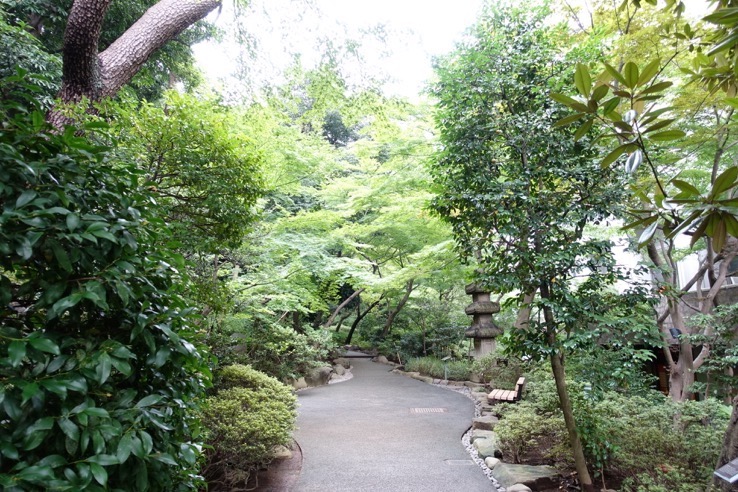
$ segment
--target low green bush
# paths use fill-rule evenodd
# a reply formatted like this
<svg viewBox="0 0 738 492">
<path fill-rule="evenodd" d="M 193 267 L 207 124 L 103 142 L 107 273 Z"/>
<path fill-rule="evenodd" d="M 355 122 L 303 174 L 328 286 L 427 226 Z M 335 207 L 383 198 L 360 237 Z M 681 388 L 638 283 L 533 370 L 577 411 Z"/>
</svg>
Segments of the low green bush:
<svg viewBox="0 0 738 492">
<path fill-rule="evenodd" d="M 291 328 L 270 322 L 268 323 L 258 318 L 253 318 L 246 314 L 238 314 L 229 317 L 218 331 L 210 336 L 209 343 L 213 352 L 219 359 L 222 364 L 248 364 L 258 370 L 285 382 L 295 379 L 308 373 L 310 369 L 324 365 L 335 345 L 331 339 L 330 333 L 322 329 L 314 330 L 309 329 L 300 334 Z"/>
<path fill-rule="evenodd" d="M 272 461 L 274 446 L 288 444 L 296 417 L 296 399 L 290 388 L 274 378 L 243 365 L 232 365 L 222 368 L 216 375 L 216 394 L 208 399 L 202 413 L 202 422 L 206 431 L 208 446 L 205 452 L 205 464 L 202 472 L 209 485 L 209 490 L 232 490 L 245 486 L 254 470 Z"/>
<path fill-rule="evenodd" d="M 675 403 L 657 391 L 651 391 L 642 396 L 633 396 L 613 391 L 601 392 L 585 391 L 582 383 L 570 378 L 567 383 L 587 461 L 596 476 L 613 476 L 624 481 L 621 490 L 636 492 L 685 491 L 706 490 L 709 486 L 730 415 L 730 408 L 712 400 Z M 526 373 L 528 381 L 525 399 L 513 405 L 499 405 L 497 409 L 502 418 L 495 428 L 501 443 L 503 454 L 513 460 L 521 460 L 532 445 L 546 444 L 548 457 L 553 463 L 571 467 L 571 455 L 553 379 L 542 367 Z"/>
<path fill-rule="evenodd" d="M 520 463 L 525 452 L 531 448 L 538 447 L 545 441 L 559 443 L 566 441 L 567 436 L 563 418 L 559 412 L 541 412 L 534 403 L 524 400 L 514 404 L 500 404 L 497 408 L 503 417 L 495 428 L 505 461 Z M 557 462 L 566 461 L 566 452 L 558 453 L 563 450 L 557 444 L 552 451 L 550 458 Z"/>
<path fill-rule="evenodd" d="M 524 364 L 520 359 L 503 355 L 496 350 L 484 356 L 474 360 L 472 367 L 472 371 L 481 377 L 482 382 L 489 383 L 493 388 L 502 389 L 514 390 L 518 378 L 524 374 Z"/>
<path fill-rule="evenodd" d="M 449 380 L 455 380 L 459 381 L 468 380 L 471 373 L 471 362 L 455 360 L 443 361 L 435 357 L 421 357 L 409 359 L 405 364 L 405 370 L 412 372 L 418 372 L 424 375 L 439 379 L 446 379 L 446 375 Z"/>
</svg>

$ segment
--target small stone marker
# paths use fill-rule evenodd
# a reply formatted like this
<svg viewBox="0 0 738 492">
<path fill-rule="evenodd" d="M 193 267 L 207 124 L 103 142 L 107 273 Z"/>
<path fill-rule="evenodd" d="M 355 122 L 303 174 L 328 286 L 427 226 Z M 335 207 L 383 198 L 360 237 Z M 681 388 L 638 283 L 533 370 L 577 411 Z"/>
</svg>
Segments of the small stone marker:
<svg viewBox="0 0 738 492">
<path fill-rule="evenodd" d="M 715 471 L 714 475 L 723 480 L 729 483 L 735 483 L 738 479 L 738 458 L 737 458 L 727 463 Z"/>
</svg>

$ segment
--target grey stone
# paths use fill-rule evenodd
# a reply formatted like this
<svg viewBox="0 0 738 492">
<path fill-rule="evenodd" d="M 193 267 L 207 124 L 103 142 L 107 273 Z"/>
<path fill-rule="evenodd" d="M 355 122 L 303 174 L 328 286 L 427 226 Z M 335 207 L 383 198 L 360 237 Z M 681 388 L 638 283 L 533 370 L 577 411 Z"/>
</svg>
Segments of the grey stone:
<svg viewBox="0 0 738 492">
<path fill-rule="evenodd" d="M 277 460 L 284 459 L 288 459 L 292 457 L 292 451 L 286 447 L 281 445 L 279 445 L 274 448 L 272 452 L 273 454 L 273 458 Z"/>
<path fill-rule="evenodd" d="M 497 417 L 489 415 L 473 419 L 472 429 L 476 429 L 492 431 L 499 420 Z"/>
<path fill-rule="evenodd" d="M 294 389 L 298 390 L 303 389 L 308 387 L 307 383 L 304 377 L 300 377 L 300 378 L 294 381 L 293 381 L 292 385 Z"/>
<path fill-rule="evenodd" d="M 327 384 L 331 377 L 333 371 L 332 367 L 328 366 L 324 366 L 322 367 L 314 368 L 306 375 L 305 380 L 309 386 L 321 386 Z"/>
<path fill-rule="evenodd" d="M 523 484 L 515 484 L 505 489 L 509 492 L 532 492 L 531 488 Z"/>
<path fill-rule="evenodd" d="M 379 355 L 373 360 L 378 363 L 386 364 L 389 362 L 387 358 L 385 356 L 381 355 Z"/>
<path fill-rule="evenodd" d="M 337 364 L 333 366 L 333 372 L 339 376 L 341 376 L 345 374 L 346 370 L 343 365 Z"/>
<path fill-rule="evenodd" d="M 472 443 L 478 439 L 496 439 L 494 432 L 487 430 L 473 429 L 470 438 L 470 442 Z"/>
<path fill-rule="evenodd" d="M 342 366 L 346 369 L 350 369 L 351 365 L 349 360 L 345 358 L 337 358 L 333 360 L 333 364 Z"/>
<path fill-rule="evenodd" d="M 501 463 L 492 470 L 492 476 L 504 487 L 509 491 L 511 486 L 518 484 L 522 484 L 532 489 L 538 490 L 558 486 L 560 474 L 555 468 L 548 466 L 536 466 Z"/>
<path fill-rule="evenodd" d="M 492 438 L 486 438 L 478 439 L 474 441 L 473 446 L 477 449 L 479 456 L 483 458 L 491 457 L 502 458 L 502 454 L 496 437 Z"/>
<path fill-rule="evenodd" d="M 474 399 L 478 401 L 483 403 L 487 402 L 487 399 L 486 392 L 472 392 L 471 395 Z"/>
<path fill-rule="evenodd" d="M 481 403 L 480 408 L 480 412 L 484 415 L 497 415 L 497 411 L 494 407 L 494 406 L 487 403 Z"/>
<path fill-rule="evenodd" d="M 486 386 L 482 383 L 470 381 L 465 381 L 464 384 L 466 386 L 473 389 L 474 388 L 483 388 Z"/>
<path fill-rule="evenodd" d="M 430 384 L 434 383 L 433 382 L 433 378 L 425 376 L 423 376 L 418 373 L 409 373 L 411 378 Z"/>
<path fill-rule="evenodd" d="M 501 460 L 497 458 L 493 457 L 486 457 L 484 461 L 486 466 L 490 469 L 494 469 L 495 467 L 501 463 Z"/>
</svg>

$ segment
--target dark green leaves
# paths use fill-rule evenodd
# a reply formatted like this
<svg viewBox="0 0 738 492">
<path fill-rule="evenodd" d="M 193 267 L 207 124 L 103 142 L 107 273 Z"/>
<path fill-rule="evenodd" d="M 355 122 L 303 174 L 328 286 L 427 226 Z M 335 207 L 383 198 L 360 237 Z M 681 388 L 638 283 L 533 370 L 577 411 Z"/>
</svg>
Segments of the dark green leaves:
<svg viewBox="0 0 738 492">
<path fill-rule="evenodd" d="M 197 465 L 178 453 L 181 443 L 191 442 L 198 429 L 191 417 L 204 388 L 203 375 L 209 373 L 197 346 L 189 342 L 190 310 L 180 294 L 188 282 L 174 269 L 184 263 L 165 246 L 171 235 L 155 212 L 155 201 L 132 162 L 120 162 L 101 141 L 106 138 L 89 125 L 85 136 L 75 135 L 74 128 L 59 135 L 45 128 L 43 115 L 27 111 L 5 111 L 6 98 L 0 100 L 5 117 L 0 138 L 0 276 L 0 305 L 4 308 L 0 337 L 0 368 L 4 382 L 0 389 L 4 425 L 0 429 L 0 450 L 3 466 L 0 482 L 8 488 L 70 490 L 130 489 L 136 482 L 146 489 L 171 490 L 197 476 Z M 152 456 L 167 453 L 172 461 L 165 468 Z M 144 362 L 157 355 L 161 358 L 158 368 Z M 150 402 L 144 409 L 133 406 L 139 401 Z M 166 335 L 157 326 L 166 325 Z"/>
</svg>

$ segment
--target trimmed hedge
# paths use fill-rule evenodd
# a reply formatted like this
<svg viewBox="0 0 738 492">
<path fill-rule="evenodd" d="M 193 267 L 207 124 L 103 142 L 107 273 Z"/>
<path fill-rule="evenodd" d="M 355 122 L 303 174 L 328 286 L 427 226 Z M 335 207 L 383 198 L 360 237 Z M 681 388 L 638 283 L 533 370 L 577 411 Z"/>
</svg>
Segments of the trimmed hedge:
<svg viewBox="0 0 738 492">
<path fill-rule="evenodd" d="M 274 378 L 243 365 L 231 365 L 220 370 L 216 375 L 217 394 L 209 398 L 202 414 L 202 422 L 207 431 L 209 449 L 205 453 L 207 459 L 202 473 L 209 484 L 211 490 L 232 490 L 246 485 L 252 472 L 272 461 L 274 446 L 289 444 L 296 417 L 296 398 L 290 388 Z"/>
</svg>

